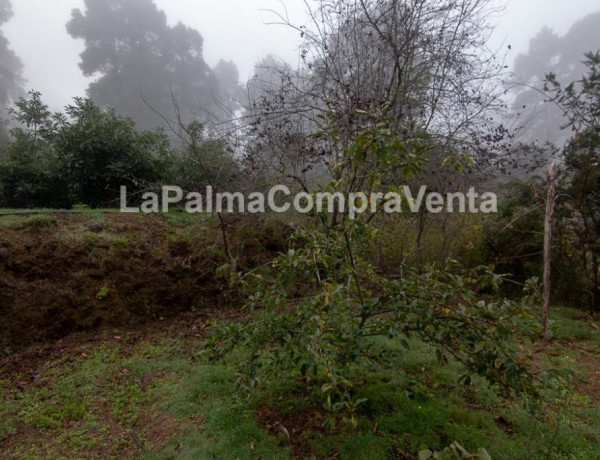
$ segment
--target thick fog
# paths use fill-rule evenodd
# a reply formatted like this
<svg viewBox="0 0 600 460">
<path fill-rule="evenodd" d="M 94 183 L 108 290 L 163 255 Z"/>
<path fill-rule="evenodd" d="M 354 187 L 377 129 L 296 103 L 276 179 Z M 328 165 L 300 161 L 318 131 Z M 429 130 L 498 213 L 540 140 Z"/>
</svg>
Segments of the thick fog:
<svg viewBox="0 0 600 460">
<path fill-rule="evenodd" d="M 298 34 L 281 26 L 267 24 L 276 19 L 267 10 L 283 11 L 282 4 L 275 0 L 221 0 L 217 2 L 210 0 L 193 1 L 187 0 L 157 0 L 156 4 L 166 13 L 170 25 L 180 21 L 198 30 L 204 38 L 204 57 L 208 63 L 214 65 L 222 58 L 235 61 L 242 78 L 249 76 L 256 61 L 268 54 L 275 54 L 292 63 L 297 61 Z M 13 0 L 14 17 L 2 29 L 12 48 L 24 63 L 27 88 L 35 88 L 43 93 L 50 104 L 59 107 L 75 94 L 83 94 L 88 81 L 83 78 L 77 64 L 79 60 L 78 54 L 83 50 L 83 41 L 71 39 L 65 27 L 73 8 L 83 8 L 83 0 Z M 505 11 L 497 15 L 498 28 L 493 37 L 492 45 L 500 46 L 503 41 L 512 45 L 512 57 L 527 50 L 529 40 L 545 25 L 561 34 L 566 32 L 573 23 L 589 13 L 600 10 L 600 0 L 581 0 L 570 2 L 559 0 L 506 1 Z M 303 0 L 284 0 L 284 4 L 291 18 L 299 23 L 303 22 L 305 7 Z"/>
<path fill-rule="evenodd" d="M 297 46 L 298 33 L 281 26 L 267 24 L 277 19 L 268 10 L 283 11 L 282 5 L 276 0 L 223 0 L 219 1 L 159 0 L 155 4 L 166 13 L 169 25 L 174 25 L 179 21 L 199 31 L 204 39 L 204 59 L 213 67 L 221 59 L 231 60 L 238 66 L 241 81 L 249 77 L 256 61 L 268 54 L 274 54 L 290 62 L 296 62 L 298 58 Z M 58 109 L 76 95 L 84 95 L 86 87 L 92 79 L 84 78 L 78 65 L 79 55 L 84 49 L 83 41 L 74 39 L 67 33 L 66 24 L 71 19 L 71 11 L 75 8 L 84 9 L 83 0 L 12 0 L 14 15 L 1 29 L 15 52 L 25 64 L 26 88 L 40 90 L 51 107 Z M 289 15 L 296 21 L 302 21 L 304 14 L 304 5 L 302 1 L 294 0 L 284 3 Z"/>
<path fill-rule="evenodd" d="M 254 66 L 260 59 L 270 55 L 276 55 L 294 67 L 299 63 L 299 33 L 287 27 L 271 23 L 278 20 L 271 10 L 288 15 L 292 23 L 305 23 L 306 3 L 302 0 L 223 0 L 219 1 L 155 0 L 156 7 L 165 13 L 168 26 L 173 28 L 180 22 L 199 33 L 201 37 L 199 44 L 203 59 L 215 71 L 220 61 L 237 66 L 237 78 L 242 85 L 252 75 Z M 11 0 L 1 0 L 0 4 L 12 4 L 13 16 L 1 26 L 0 30 L 8 42 L 8 47 L 23 62 L 22 89 L 40 91 L 50 108 L 57 110 L 69 103 L 74 96 L 94 95 L 93 83 L 98 77 L 100 67 L 90 64 L 87 77 L 83 75 L 80 54 L 85 48 L 83 38 L 68 32 L 66 25 L 72 18 L 73 9 L 85 10 L 84 0 Z M 498 50 L 506 65 L 516 70 L 515 81 L 525 82 L 531 79 L 533 63 L 526 64 L 530 41 L 547 26 L 557 38 L 566 36 L 575 23 L 589 14 L 600 10 L 600 0 L 581 0 L 574 2 L 559 0 L 509 0 L 505 2 L 496 2 L 500 10 L 491 17 L 496 28 L 489 41 L 490 48 Z M 594 36 L 592 25 L 579 40 L 582 47 L 595 42 L 600 49 L 600 40 Z M 581 60 L 579 54 L 585 51 L 566 47 L 563 52 L 577 54 L 571 58 L 577 62 Z M 117 104 L 123 97 L 116 93 L 112 98 L 99 101 L 105 105 L 112 105 L 113 98 Z M 517 103 L 531 102 L 532 97 L 521 96 Z M 212 94 L 217 90 L 204 88 L 206 93 Z M 126 94 L 131 88 L 123 88 Z M 221 78 L 216 71 L 215 78 Z"/>
</svg>

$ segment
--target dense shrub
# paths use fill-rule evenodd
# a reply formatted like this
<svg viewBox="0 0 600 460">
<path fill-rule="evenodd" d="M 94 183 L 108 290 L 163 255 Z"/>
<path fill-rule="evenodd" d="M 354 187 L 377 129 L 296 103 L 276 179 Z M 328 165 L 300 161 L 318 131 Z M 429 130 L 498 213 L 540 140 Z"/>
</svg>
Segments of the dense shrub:
<svg viewBox="0 0 600 460">
<path fill-rule="evenodd" d="M 120 116 L 110 109 L 102 109 L 86 98 L 75 98 L 73 104 L 66 107 L 64 113 L 51 114 L 38 92 L 30 92 L 28 99 L 21 98 L 11 111 L 14 121 L 22 125 L 11 132 L 12 141 L 0 155 L 0 207 L 69 207 L 80 202 L 95 207 L 109 207 L 117 205 L 121 186 L 126 186 L 131 202 L 143 192 L 166 182 L 179 184 L 189 189 L 216 183 L 233 176 L 237 169 L 234 161 L 222 142 L 199 136 L 193 149 L 186 148 L 180 153 L 171 148 L 169 137 L 161 130 L 139 132 L 130 118 Z"/>
</svg>

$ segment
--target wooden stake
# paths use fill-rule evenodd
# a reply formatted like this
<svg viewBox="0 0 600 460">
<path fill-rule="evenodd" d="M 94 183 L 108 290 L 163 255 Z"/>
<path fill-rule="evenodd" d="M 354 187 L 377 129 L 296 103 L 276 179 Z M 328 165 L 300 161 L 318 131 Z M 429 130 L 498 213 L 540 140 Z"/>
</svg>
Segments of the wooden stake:
<svg viewBox="0 0 600 460">
<path fill-rule="evenodd" d="M 551 285 L 551 269 L 552 247 L 552 237 L 553 215 L 555 196 L 555 189 L 556 167 L 555 162 L 552 162 L 547 171 L 548 185 L 548 189 L 546 201 L 545 223 L 544 234 L 544 270 L 543 274 L 544 294 L 544 302 L 542 320 L 542 331 L 543 335 L 546 340 L 550 338 L 549 332 L 550 320 L 550 316 L 549 311 L 550 307 Z"/>
</svg>

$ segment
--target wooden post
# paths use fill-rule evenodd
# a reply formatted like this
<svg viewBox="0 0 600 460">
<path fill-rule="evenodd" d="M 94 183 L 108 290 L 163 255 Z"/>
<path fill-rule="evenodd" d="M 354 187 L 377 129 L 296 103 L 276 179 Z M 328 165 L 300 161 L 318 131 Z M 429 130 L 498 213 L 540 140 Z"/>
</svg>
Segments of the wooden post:
<svg viewBox="0 0 600 460">
<path fill-rule="evenodd" d="M 552 162 L 547 171 L 548 187 L 546 202 L 545 222 L 544 233 L 544 268 L 543 273 L 544 295 L 544 300 L 542 320 L 542 331 L 543 335 L 546 340 L 550 338 L 549 332 L 550 318 L 549 310 L 550 308 L 551 284 L 551 272 L 552 240 L 553 215 L 555 196 L 555 189 L 556 167 L 555 162 Z"/>
</svg>

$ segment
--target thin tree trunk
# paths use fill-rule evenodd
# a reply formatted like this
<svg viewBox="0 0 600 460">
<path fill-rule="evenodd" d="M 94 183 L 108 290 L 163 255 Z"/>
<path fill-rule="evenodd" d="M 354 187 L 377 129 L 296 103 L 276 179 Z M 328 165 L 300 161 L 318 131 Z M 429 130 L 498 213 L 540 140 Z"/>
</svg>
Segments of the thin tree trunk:
<svg viewBox="0 0 600 460">
<path fill-rule="evenodd" d="M 422 238 L 425 228 L 425 212 L 421 209 L 419 213 L 418 228 L 418 234 L 416 238 L 417 260 L 419 267 L 423 264 L 422 249 Z"/>
<path fill-rule="evenodd" d="M 544 242 L 544 270 L 543 274 L 544 294 L 544 300 L 542 322 L 542 332 L 544 337 L 548 340 L 549 336 L 550 314 L 549 315 L 551 290 L 551 268 L 552 246 L 552 237 L 553 215 L 555 196 L 555 187 L 556 165 L 552 162 L 547 172 L 548 182 L 548 189 L 546 201 L 545 223 Z"/>
</svg>

